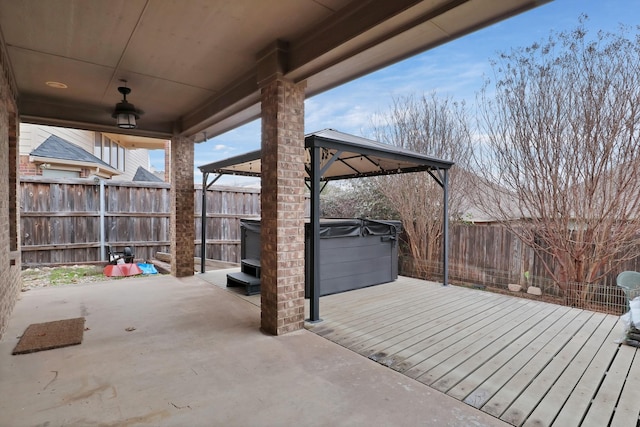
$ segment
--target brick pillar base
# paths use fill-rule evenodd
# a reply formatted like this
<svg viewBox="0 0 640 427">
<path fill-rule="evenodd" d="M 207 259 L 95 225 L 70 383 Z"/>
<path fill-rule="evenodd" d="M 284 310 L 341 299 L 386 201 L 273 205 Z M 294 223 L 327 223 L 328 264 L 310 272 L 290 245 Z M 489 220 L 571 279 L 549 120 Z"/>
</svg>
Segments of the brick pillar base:
<svg viewBox="0 0 640 427">
<path fill-rule="evenodd" d="M 304 86 L 279 78 L 263 85 L 261 95 L 262 106 L 261 222 L 261 326 L 266 333 L 278 335 L 303 328 L 304 324 L 304 121 Z"/>
<path fill-rule="evenodd" d="M 194 244 L 195 236 L 194 213 L 194 144 L 191 138 L 175 137 L 171 141 L 171 163 L 170 167 L 171 177 L 170 195 L 171 201 L 170 233 L 171 245 L 171 274 L 176 277 L 190 276 L 194 274 Z"/>
</svg>

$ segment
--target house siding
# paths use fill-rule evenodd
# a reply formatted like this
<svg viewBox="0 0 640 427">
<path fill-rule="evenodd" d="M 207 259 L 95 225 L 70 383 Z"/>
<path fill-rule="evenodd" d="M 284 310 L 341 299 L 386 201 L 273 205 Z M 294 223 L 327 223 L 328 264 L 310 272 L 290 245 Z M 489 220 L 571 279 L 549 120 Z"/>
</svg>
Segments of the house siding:
<svg viewBox="0 0 640 427">
<path fill-rule="evenodd" d="M 20 155 L 28 155 L 50 136 L 55 135 L 93 154 L 94 139 L 95 132 L 91 131 L 64 128 L 49 126 L 34 125 L 22 123 L 20 126 Z"/>
<path fill-rule="evenodd" d="M 20 174 L 25 176 L 42 175 L 42 171 L 32 162 L 29 161 L 29 154 L 53 134 L 77 146 L 94 155 L 94 148 L 96 132 L 84 130 L 65 128 L 50 126 L 27 124 L 20 124 Z M 125 150 L 125 170 L 120 174 L 113 177 L 114 180 L 131 181 L 139 166 L 149 169 L 149 154 L 147 149 L 135 149 L 133 150 Z M 80 177 L 86 177 L 90 175 L 89 168 L 80 172 Z"/>
<path fill-rule="evenodd" d="M 148 150 L 144 149 L 136 149 L 132 150 L 126 150 L 125 159 L 125 171 L 123 174 L 113 177 L 114 180 L 123 181 L 132 181 L 139 166 L 141 166 L 146 169 L 150 171 L 150 162 Z"/>
</svg>

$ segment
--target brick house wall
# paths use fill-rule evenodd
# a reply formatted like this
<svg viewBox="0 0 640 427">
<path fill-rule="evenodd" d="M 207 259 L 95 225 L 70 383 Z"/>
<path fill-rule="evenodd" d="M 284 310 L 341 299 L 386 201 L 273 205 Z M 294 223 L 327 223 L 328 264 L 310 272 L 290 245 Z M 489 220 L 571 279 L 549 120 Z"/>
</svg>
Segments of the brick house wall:
<svg viewBox="0 0 640 427">
<path fill-rule="evenodd" d="M 17 109 L 15 101 L 15 90 L 9 79 L 10 73 L 5 52 L 0 49 L 0 278 L 0 338 L 4 335 L 9 318 L 19 294 L 21 285 L 21 278 L 20 274 L 21 266 L 19 240 L 18 173 L 18 136 Z"/>
<path fill-rule="evenodd" d="M 21 176 L 42 176 L 42 170 L 36 166 L 36 164 L 29 161 L 29 155 L 19 155 L 19 172 Z"/>
</svg>

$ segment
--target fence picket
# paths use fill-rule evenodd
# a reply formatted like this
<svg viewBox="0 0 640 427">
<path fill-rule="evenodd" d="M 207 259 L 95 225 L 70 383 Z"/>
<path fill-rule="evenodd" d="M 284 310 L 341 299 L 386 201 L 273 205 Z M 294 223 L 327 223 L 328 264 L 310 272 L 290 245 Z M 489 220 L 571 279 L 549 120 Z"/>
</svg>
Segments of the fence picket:
<svg viewBox="0 0 640 427">
<path fill-rule="evenodd" d="M 91 179 L 54 179 L 38 177 L 22 177 L 20 183 L 21 205 L 21 230 L 22 261 L 24 266 L 58 263 L 95 262 L 100 261 L 99 207 L 99 186 Z M 170 216 L 170 186 L 165 183 L 152 183 L 105 181 L 105 242 L 115 247 L 132 246 L 138 259 L 150 259 L 158 252 L 170 252 L 169 224 Z M 207 191 L 207 257 L 230 262 L 239 262 L 239 219 L 245 217 L 255 217 L 259 215 L 259 189 L 214 187 Z M 194 256 L 200 256 L 201 188 L 194 188 L 196 240 L 194 244 Z"/>
</svg>

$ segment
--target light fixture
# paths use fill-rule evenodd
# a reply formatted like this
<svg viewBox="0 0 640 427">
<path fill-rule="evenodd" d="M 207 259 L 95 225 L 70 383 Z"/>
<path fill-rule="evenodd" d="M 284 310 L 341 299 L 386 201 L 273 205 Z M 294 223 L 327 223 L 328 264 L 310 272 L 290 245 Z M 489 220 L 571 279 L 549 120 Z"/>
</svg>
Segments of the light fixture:
<svg viewBox="0 0 640 427">
<path fill-rule="evenodd" d="M 61 82 L 53 81 L 48 81 L 44 83 L 50 87 L 57 89 L 65 89 L 69 87 L 65 84 Z"/>
<path fill-rule="evenodd" d="M 121 102 L 117 103 L 114 111 L 111 117 L 116 118 L 117 127 L 124 129 L 132 129 L 136 128 L 136 120 L 140 117 L 133 104 L 129 103 L 125 97 L 131 92 L 130 88 L 126 87 L 127 80 L 120 80 L 126 85 L 124 86 L 118 87 L 118 91 L 123 95 L 123 99 Z"/>
</svg>

